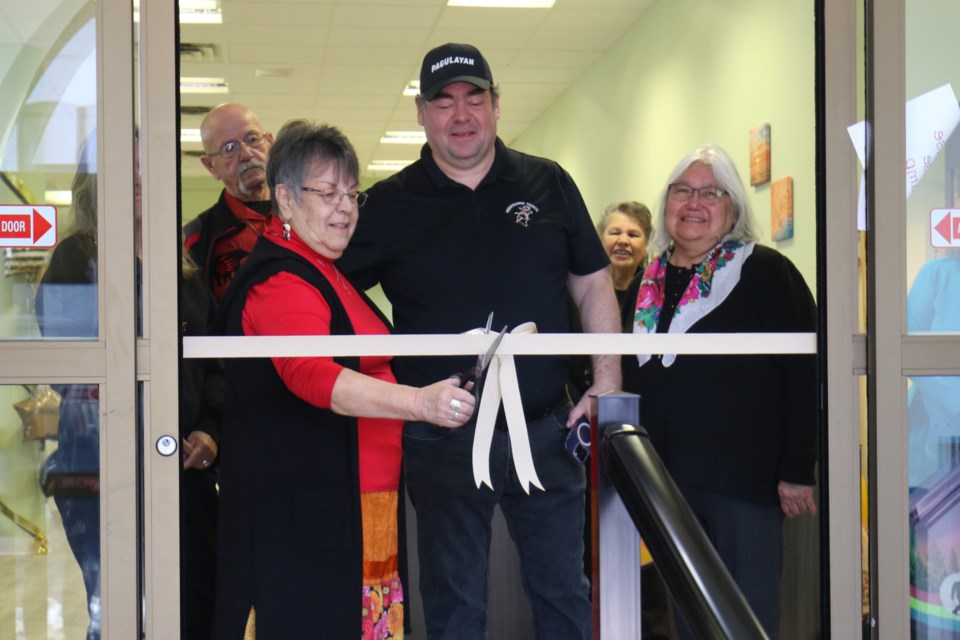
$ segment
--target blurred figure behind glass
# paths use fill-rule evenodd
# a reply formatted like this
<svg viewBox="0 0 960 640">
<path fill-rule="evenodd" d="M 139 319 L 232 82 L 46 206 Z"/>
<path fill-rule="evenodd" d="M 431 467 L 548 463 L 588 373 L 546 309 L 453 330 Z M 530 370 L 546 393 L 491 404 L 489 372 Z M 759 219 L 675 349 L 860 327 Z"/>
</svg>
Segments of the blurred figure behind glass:
<svg viewBox="0 0 960 640">
<path fill-rule="evenodd" d="M 69 545 L 80 567 L 86 592 L 89 618 L 86 640 L 100 640 L 100 557 L 99 472 L 99 386 L 94 384 L 52 385 L 61 396 L 56 450 L 44 463 L 40 476 L 46 492 L 52 495 L 61 517 Z M 37 291 L 35 305 L 38 325 L 43 338 L 97 339 L 98 333 L 97 259 L 97 161 L 96 131 L 92 131 L 80 151 L 80 161 L 71 185 L 73 221 L 66 235 L 55 248 Z M 67 490 L 66 486 L 71 484 L 78 488 Z M 71 482 L 57 481 L 71 478 Z"/>
<path fill-rule="evenodd" d="M 913 376 L 908 394 L 909 438 L 909 478 L 911 487 L 919 486 L 933 475 L 960 464 L 960 407 L 956 401 L 960 396 L 960 378 L 943 376 Z M 934 258 L 923 265 L 910 288 L 907 300 L 907 315 L 908 333 L 960 332 L 960 249 L 940 249 L 935 252 Z"/>
</svg>

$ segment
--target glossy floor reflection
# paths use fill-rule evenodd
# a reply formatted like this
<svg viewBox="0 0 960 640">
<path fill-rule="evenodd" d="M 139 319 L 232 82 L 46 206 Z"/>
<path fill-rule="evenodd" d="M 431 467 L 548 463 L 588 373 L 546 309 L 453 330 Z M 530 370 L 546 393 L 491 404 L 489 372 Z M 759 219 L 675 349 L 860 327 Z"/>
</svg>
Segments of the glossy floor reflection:
<svg viewBox="0 0 960 640">
<path fill-rule="evenodd" d="M 48 499 L 44 526 L 48 537 L 47 554 L 39 555 L 32 537 L 26 534 L 0 538 L 0 638 L 12 640 L 82 640 L 86 635 L 88 620 L 85 591 L 80 570 L 66 540 L 59 514 L 52 499 Z"/>
</svg>

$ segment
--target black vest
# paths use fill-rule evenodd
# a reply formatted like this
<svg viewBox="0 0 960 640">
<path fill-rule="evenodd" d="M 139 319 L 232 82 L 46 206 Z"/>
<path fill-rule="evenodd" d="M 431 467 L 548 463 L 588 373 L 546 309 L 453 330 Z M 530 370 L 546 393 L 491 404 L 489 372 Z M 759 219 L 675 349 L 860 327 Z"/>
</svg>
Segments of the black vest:
<svg viewBox="0 0 960 640">
<path fill-rule="evenodd" d="M 257 638 L 264 640 L 313 637 L 350 638 L 361 634 L 362 542 L 357 421 L 314 406 L 296 397 L 284 384 L 269 358 L 226 359 L 227 389 L 221 447 L 220 540 L 218 576 L 217 639 L 241 638 L 250 606 L 256 607 Z M 353 335 L 354 329 L 330 282 L 305 258 L 261 237 L 224 297 L 217 323 L 220 334 L 243 335 L 241 316 L 249 288 L 280 272 L 290 272 L 317 288 L 331 308 L 331 335 Z M 335 358 L 335 362 L 359 372 L 359 357 Z M 401 530 L 403 521 L 401 488 Z"/>
</svg>

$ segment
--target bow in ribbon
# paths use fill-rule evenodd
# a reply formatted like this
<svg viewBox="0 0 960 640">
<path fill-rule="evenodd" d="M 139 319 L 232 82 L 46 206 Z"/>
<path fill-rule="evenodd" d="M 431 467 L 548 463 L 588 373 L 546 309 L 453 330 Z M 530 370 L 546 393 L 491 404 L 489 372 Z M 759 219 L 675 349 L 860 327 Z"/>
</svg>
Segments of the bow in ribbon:
<svg viewBox="0 0 960 640">
<path fill-rule="evenodd" d="M 519 388 L 514 357 L 509 354 L 504 355 L 494 354 L 486 373 L 477 418 L 472 457 L 474 477 L 478 489 L 484 484 L 493 489 L 490 473 L 490 452 L 499 405 L 503 403 L 515 468 L 518 479 L 525 492 L 529 494 L 531 484 L 539 489 L 544 490 L 535 470 Z M 531 334 L 537 332 L 536 323 L 528 322 L 513 328 L 510 334 Z"/>
</svg>

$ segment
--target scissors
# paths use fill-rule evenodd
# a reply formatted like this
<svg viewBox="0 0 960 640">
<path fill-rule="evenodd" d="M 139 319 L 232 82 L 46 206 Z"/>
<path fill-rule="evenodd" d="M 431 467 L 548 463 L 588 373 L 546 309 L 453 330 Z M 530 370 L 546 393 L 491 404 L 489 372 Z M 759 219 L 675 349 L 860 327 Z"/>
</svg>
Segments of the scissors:
<svg viewBox="0 0 960 640">
<path fill-rule="evenodd" d="M 478 356 L 475 366 L 471 369 L 454 375 L 460 382 L 459 387 L 464 388 L 469 383 L 473 382 L 473 389 L 475 396 L 478 389 L 479 383 L 485 371 L 489 365 L 508 327 L 506 324 L 494 340 L 487 352 Z M 489 329 L 492 323 L 493 313 L 490 313 L 484 333 L 489 333 Z"/>
</svg>

